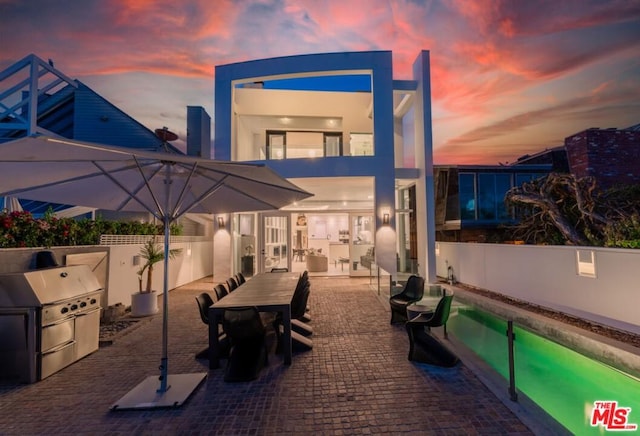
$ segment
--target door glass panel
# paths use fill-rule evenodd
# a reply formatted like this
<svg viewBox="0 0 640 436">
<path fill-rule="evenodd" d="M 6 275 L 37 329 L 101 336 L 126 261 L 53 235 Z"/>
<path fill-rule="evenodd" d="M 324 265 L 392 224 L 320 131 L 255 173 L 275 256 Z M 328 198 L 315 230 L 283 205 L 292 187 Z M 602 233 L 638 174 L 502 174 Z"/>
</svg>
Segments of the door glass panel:
<svg viewBox="0 0 640 436">
<path fill-rule="evenodd" d="M 335 135 L 325 134 L 324 138 L 325 146 L 325 150 L 326 156 L 342 156 L 341 147 L 341 143 L 342 135 Z"/>
<path fill-rule="evenodd" d="M 273 268 L 285 268 L 289 269 L 289 256 L 288 241 L 289 237 L 288 224 L 288 217 L 285 215 L 277 216 L 264 216 L 264 247 L 262 260 L 263 260 L 264 271 L 268 272 Z"/>
<path fill-rule="evenodd" d="M 373 215 L 370 214 L 366 215 L 351 215 L 352 244 L 351 249 L 351 274 L 352 276 L 363 275 L 369 276 L 371 270 L 375 265 L 374 236 L 375 232 Z"/>
<path fill-rule="evenodd" d="M 285 134 L 268 134 L 268 159 L 285 159 Z"/>
<path fill-rule="evenodd" d="M 237 271 L 241 272 L 246 277 L 250 277 L 254 275 L 257 269 L 256 260 L 256 237 L 255 214 L 236 214 L 234 222 L 234 240 L 235 246 L 234 252 L 236 256 L 235 262 Z"/>
</svg>

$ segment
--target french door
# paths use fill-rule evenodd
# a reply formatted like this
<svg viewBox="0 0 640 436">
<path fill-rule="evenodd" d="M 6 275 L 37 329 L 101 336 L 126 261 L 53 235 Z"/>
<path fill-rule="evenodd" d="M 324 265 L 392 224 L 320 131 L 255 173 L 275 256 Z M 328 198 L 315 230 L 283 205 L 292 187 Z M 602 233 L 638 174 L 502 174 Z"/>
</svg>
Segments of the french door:
<svg viewBox="0 0 640 436">
<path fill-rule="evenodd" d="M 268 272 L 275 268 L 286 268 L 290 270 L 290 261 L 291 257 L 290 242 L 290 214 L 276 213 L 265 213 L 261 215 L 260 225 L 261 235 L 260 239 L 261 243 L 259 261 L 259 271 L 264 272 Z"/>
</svg>

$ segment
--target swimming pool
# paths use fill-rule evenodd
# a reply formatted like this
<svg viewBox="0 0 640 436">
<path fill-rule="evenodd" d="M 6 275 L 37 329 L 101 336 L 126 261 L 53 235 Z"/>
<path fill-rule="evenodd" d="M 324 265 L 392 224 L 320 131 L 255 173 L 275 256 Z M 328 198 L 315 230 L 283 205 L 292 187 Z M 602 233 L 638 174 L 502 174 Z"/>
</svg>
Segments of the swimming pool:
<svg viewBox="0 0 640 436">
<path fill-rule="evenodd" d="M 523 328 L 514 325 L 515 339 L 514 351 L 516 389 L 523 393 L 572 433 L 584 435 L 593 434 L 598 435 L 606 432 L 602 425 L 591 426 L 593 404 L 598 401 L 609 402 L 598 407 L 606 408 L 596 413 L 596 425 L 608 422 L 614 427 L 622 421 L 614 419 L 609 422 L 607 413 L 613 415 L 611 402 L 616 401 L 618 408 L 632 408 L 626 415 L 626 424 L 637 424 L 640 432 L 640 380 L 629 374 L 590 358 Z M 507 321 L 470 305 L 462 305 L 453 310 L 446 329 L 488 364 L 505 379 L 505 390 L 508 385 L 509 370 L 508 361 Z"/>
</svg>

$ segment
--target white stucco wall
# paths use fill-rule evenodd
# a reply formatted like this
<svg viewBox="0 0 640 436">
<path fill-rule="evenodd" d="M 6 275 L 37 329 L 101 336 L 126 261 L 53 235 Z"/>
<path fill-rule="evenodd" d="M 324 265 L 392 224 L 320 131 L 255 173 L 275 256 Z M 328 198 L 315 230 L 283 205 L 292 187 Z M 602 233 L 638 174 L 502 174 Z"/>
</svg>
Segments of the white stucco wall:
<svg viewBox="0 0 640 436">
<path fill-rule="evenodd" d="M 108 306 L 120 303 L 128 307 L 131 303 L 131 294 L 138 291 L 138 278 L 137 273 L 139 266 L 133 264 L 134 258 L 140 251 L 140 245 L 117 245 L 109 247 L 109 258 L 107 298 Z M 200 242 L 180 242 L 171 244 L 171 249 L 182 249 L 181 253 L 169 261 L 169 272 L 168 289 L 172 289 L 213 274 L 213 241 L 202 241 Z M 164 268 L 163 261 L 154 265 L 153 280 L 153 289 L 162 292 Z"/>
<path fill-rule="evenodd" d="M 478 244 L 438 242 L 436 258 L 437 276 L 447 278 L 447 266 L 452 265 L 456 281 L 461 283 L 493 291 L 600 323 L 640 334 L 640 250 L 586 247 L 546 246 L 496 244 Z M 578 251 L 595 254 L 595 277 L 578 275 Z"/>
</svg>

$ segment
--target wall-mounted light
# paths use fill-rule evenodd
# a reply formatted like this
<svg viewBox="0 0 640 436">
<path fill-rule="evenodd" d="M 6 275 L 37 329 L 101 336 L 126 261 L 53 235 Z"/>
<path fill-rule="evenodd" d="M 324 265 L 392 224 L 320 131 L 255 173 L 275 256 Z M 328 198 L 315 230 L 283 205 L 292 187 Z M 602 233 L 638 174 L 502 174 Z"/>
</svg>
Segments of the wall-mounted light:
<svg viewBox="0 0 640 436">
<path fill-rule="evenodd" d="M 218 227 L 220 228 L 224 228 L 225 226 L 225 221 L 223 216 L 218 216 L 217 220 L 218 222 Z"/>
<path fill-rule="evenodd" d="M 382 224 L 385 225 L 389 225 L 390 223 L 390 214 L 388 213 L 384 213 L 383 215 Z"/>
</svg>

